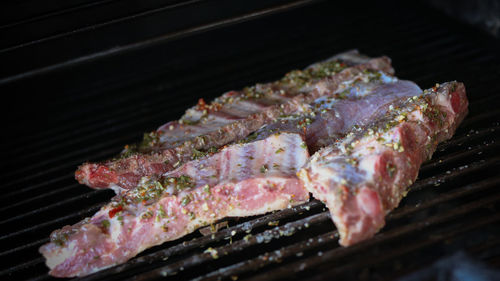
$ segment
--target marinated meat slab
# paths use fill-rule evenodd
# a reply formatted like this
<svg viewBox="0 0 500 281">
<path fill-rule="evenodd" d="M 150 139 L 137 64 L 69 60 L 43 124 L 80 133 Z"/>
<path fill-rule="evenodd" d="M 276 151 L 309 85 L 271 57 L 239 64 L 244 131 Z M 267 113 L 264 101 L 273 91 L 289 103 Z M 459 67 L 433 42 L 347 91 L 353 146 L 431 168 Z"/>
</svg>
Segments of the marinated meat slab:
<svg viewBox="0 0 500 281">
<path fill-rule="evenodd" d="M 170 122 L 162 126 L 155 132 L 147 134 L 140 145 L 126 147 L 125 151 L 118 158 L 100 163 L 87 163 L 80 166 L 75 175 L 79 182 L 94 188 L 104 188 L 127 189 L 135 187 L 143 176 L 156 175 L 169 171 L 192 159 L 200 151 L 206 151 L 244 138 L 264 125 L 272 122 L 282 115 L 293 114 L 298 111 L 303 104 L 309 103 L 322 96 L 330 96 L 347 81 L 351 81 L 365 70 L 379 70 L 392 74 L 393 70 L 387 57 L 383 57 L 371 59 L 361 55 L 356 51 L 350 51 L 333 57 L 327 61 L 315 64 L 302 71 L 292 71 L 279 81 L 263 84 L 258 84 L 238 92 L 234 91 L 226 93 L 208 105 L 202 100 L 194 107 L 188 110 L 181 120 Z"/>
<path fill-rule="evenodd" d="M 431 157 L 438 143 L 450 138 L 467 113 L 468 102 L 465 93 L 465 89 L 463 83 L 449 82 L 425 91 L 423 94 L 392 103 L 388 111 L 376 112 L 371 118 L 372 122 L 366 126 L 354 128 L 342 141 L 322 149 L 312 156 L 307 165 L 299 172 L 299 176 L 314 197 L 326 203 L 331 213 L 333 220 L 339 231 L 341 245 L 348 246 L 371 237 L 383 226 L 385 215 L 397 206 L 406 193 L 408 188 L 415 180 L 422 162 Z"/>
<path fill-rule="evenodd" d="M 117 196 L 112 204 L 105 207 L 90 220 L 83 223 L 93 225 L 97 233 L 91 245 L 87 244 L 78 247 L 87 249 L 97 247 L 93 254 L 100 257 L 104 256 L 103 261 L 95 261 L 96 265 L 82 271 L 89 272 L 125 261 L 147 247 L 180 237 L 203 225 L 211 223 L 225 216 L 246 216 L 284 208 L 287 204 L 307 201 L 308 193 L 294 173 L 304 165 L 308 157 L 305 138 L 313 139 L 309 145 L 318 146 L 330 139 L 340 137 L 355 125 L 360 126 L 368 123 L 374 113 L 388 111 L 390 104 L 422 93 L 421 89 L 412 82 L 401 80 L 378 71 L 365 71 L 338 90 L 336 97 L 321 97 L 309 104 L 304 104 L 295 115 L 283 115 L 274 122 L 262 128 L 244 140 L 228 146 L 220 151 L 216 150 L 197 154 L 197 159 L 189 161 L 158 179 L 154 177 L 144 178 L 137 188 L 120 191 L 124 198 Z M 130 220 L 138 224 L 136 217 L 158 215 L 159 206 L 166 206 L 165 199 L 176 200 L 161 211 L 172 217 L 172 210 L 182 210 L 185 203 L 184 220 L 172 220 L 165 227 L 174 231 L 159 236 L 158 240 L 127 244 L 129 255 L 108 257 L 109 253 L 99 248 L 102 242 L 110 239 L 98 229 L 104 220 L 106 225 L 117 220 L 129 228 Z M 78 235 L 92 236 L 82 230 L 82 225 L 78 224 L 55 232 L 52 236 L 53 242 L 47 246 L 52 252 L 45 254 L 54 269 L 51 274 L 62 276 L 70 274 L 87 274 L 79 273 L 83 269 L 75 267 L 74 273 L 67 272 L 67 264 L 72 264 L 72 260 L 83 255 L 77 251 L 71 256 L 64 258 L 67 262 L 55 267 L 50 260 L 63 260 L 56 251 L 64 251 L 72 241 L 79 241 Z M 255 204 L 243 211 L 234 207 L 235 203 L 226 199 L 202 197 L 203 192 L 221 184 L 229 188 L 230 193 L 244 185 L 244 195 L 249 193 L 267 198 L 271 195 L 267 189 L 271 188 L 280 199 L 276 201 L 255 200 L 262 204 Z M 150 237 L 157 235 L 158 228 L 165 225 L 149 225 L 139 220 L 139 227 L 152 228 L 152 231 L 144 231 L 143 235 Z M 218 201 L 216 209 L 222 211 L 207 218 L 205 211 L 214 209 L 212 200 Z M 120 251 L 122 245 L 117 245 L 113 251 Z M 112 232 L 122 233 L 123 229 L 113 229 Z M 196 199 L 204 203 L 189 204 Z M 138 239 L 137 237 L 123 236 L 129 239 Z M 348 100 L 346 96 L 357 97 Z M 174 189 L 175 185 L 179 185 L 180 189 Z M 162 198 L 162 203 L 158 203 L 158 198 Z M 192 221 L 185 219 L 192 216 Z M 134 201 L 129 198 L 140 198 Z M 195 218 L 201 218 L 202 223 Z"/>
<path fill-rule="evenodd" d="M 309 156 L 303 139 L 299 134 L 282 133 L 269 136 L 265 139 L 251 142 L 231 145 L 211 155 L 207 155 L 191 161 L 160 177 L 144 177 L 138 185 L 121 196 L 117 196 L 92 217 L 72 226 L 67 226 L 51 233 L 51 242 L 41 247 L 40 252 L 46 257 L 46 263 L 51 269 L 50 274 L 59 277 L 83 276 L 126 261 L 147 248 L 181 237 L 202 226 L 208 225 L 228 216 L 250 216 L 286 208 L 309 200 L 309 193 L 295 174 L 305 164 Z"/>
<path fill-rule="evenodd" d="M 385 215 L 397 206 L 416 177 L 422 162 L 431 157 L 438 143 L 451 137 L 467 113 L 467 100 L 463 83 L 451 82 L 423 91 L 414 83 L 393 77 L 389 59 L 385 57 L 371 59 L 351 50 L 300 71 L 292 71 L 278 81 L 229 92 L 207 105 L 202 99 L 179 120 L 167 123 L 154 132 L 146 135 L 142 144 L 127 147 L 119 158 L 100 163 L 88 163 L 81 166 L 75 175 L 79 181 L 95 188 L 113 188 L 118 194 L 94 216 L 72 226 L 67 226 L 51 233 L 51 242 L 40 248 L 52 275 L 60 277 L 84 276 L 126 261 L 148 248 L 183 236 L 202 226 L 212 224 L 225 217 L 257 215 L 303 203 L 309 199 L 309 192 L 326 204 L 340 233 L 342 245 L 348 246 L 371 237 L 383 226 Z"/>
</svg>

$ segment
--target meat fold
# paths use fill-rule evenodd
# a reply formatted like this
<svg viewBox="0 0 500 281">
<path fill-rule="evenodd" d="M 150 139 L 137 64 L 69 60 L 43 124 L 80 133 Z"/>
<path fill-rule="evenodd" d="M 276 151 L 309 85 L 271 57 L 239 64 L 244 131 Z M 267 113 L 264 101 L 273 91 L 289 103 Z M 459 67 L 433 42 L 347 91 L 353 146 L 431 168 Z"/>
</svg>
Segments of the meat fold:
<svg viewBox="0 0 500 281">
<path fill-rule="evenodd" d="M 380 70 L 390 74 L 394 72 L 387 57 L 369 58 L 361 55 L 356 51 L 350 51 L 335 56 L 328 60 L 315 64 L 301 71 L 292 71 L 276 82 L 261 84 L 246 88 L 241 91 L 229 91 L 208 105 L 201 99 L 197 105 L 187 110 L 185 115 L 179 120 L 167 123 L 154 132 L 146 134 L 142 143 L 134 146 L 128 146 L 118 158 L 98 163 L 86 163 L 80 166 L 74 175 L 81 184 L 96 188 L 130 189 L 137 185 L 143 176 L 159 175 L 173 169 L 207 151 L 244 138 L 264 125 L 271 123 L 281 115 L 294 114 L 305 104 L 309 103 L 322 96 L 330 96 L 347 81 L 351 81 L 366 70 Z"/>
<path fill-rule="evenodd" d="M 50 274 L 59 277 L 84 276 L 126 261 L 148 248 L 183 236 L 202 226 L 206 226 L 226 217 L 235 216 L 241 217 L 262 214 L 270 211 L 282 209 L 308 201 L 309 195 L 296 175 L 297 171 L 304 165 L 309 156 L 303 139 L 299 134 L 285 133 L 277 133 L 260 140 L 247 143 L 233 144 L 213 153 L 188 162 L 174 170 L 158 177 L 143 177 L 138 185 L 121 196 L 115 196 L 110 203 L 101 208 L 94 216 L 72 226 L 66 226 L 51 233 L 51 242 L 42 246 L 39 251 L 45 256 L 47 266 L 51 269 Z"/>
<path fill-rule="evenodd" d="M 401 80 L 380 71 L 366 70 L 351 83 L 346 83 L 331 96 L 323 96 L 308 104 L 303 105 L 300 111 L 293 114 L 280 116 L 276 121 L 263 127 L 251 135 L 246 139 L 260 139 L 276 132 L 293 132 L 303 135 L 311 154 L 320 148 L 337 142 L 354 127 L 358 128 L 371 123 L 373 114 L 382 114 L 390 109 L 390 105 L 403 99 L 417 95 L 421 95 L 422 91 L 416 84 L 410 81 Z"/>
<path fill-rule="evenodd" d="M 455 130 L 466 115 L 468 103 L 463 83 L 449 82 L 424 91 L 421 95 L 403 99 L 390 105 L 390 110 L 376 112 L 369 118 L 373 121 L 363 127 L 355 127 L 347 136 L 337 143 L 322 149 L 313 155 L 305 167 L 299 171 L 299 176 L 314 197 L 326 203 L 331 213 L 334 222 L 340 234 L 340 245 L 348 246 L 372 237 L 385 223 L 384 216 L 396 207 L 407 192 L 410 185 L 415 181 L 422 162 L 431 157 L 438 143 L 451 138 Z"/>
</svg>

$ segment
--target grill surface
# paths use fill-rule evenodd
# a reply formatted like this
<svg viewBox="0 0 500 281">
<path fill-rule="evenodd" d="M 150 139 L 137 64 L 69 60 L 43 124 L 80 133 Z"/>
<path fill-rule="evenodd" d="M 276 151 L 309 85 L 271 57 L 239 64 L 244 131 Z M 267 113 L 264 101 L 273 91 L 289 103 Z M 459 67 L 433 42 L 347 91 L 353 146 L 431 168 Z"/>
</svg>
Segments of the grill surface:
<svg viewBox="0 0 500 281">
<path fill-rule="evenodd" d="M 480 32 L 424 7 L 394 7 L 395 3 L 361 9 L 338 3 L 307 1 L 262 1 L 236 6 L 229 1 L 134 1 L 90 0 L 60 1 L 52 0 L 47 3 L 4 4 L 8 9 L 23 8 L 16 13 L 4 8 L 0 30 L 1 92 L 12 97 L 14 102 L 1 105 L 8 137 L 2 138 L 0 217 L 0 280 L 51 280 L 37 247 L 47 242 L 51 231 L 91 215 L 113 195 L 111 191 L 96 191 L 77 184 L 72 175 L 81 162 L 100 160 L 117 154 L 123 145 L 140 140 L 141 134 L 177 117 L 200 97 L 210 99 L 227 90 L 277 78 L 288 70 L 300 68 L 341 51 L 354 48 L 373 56 L 384 54 L 391 57 L 398 77 L 415 81 L 424 89 L 440 82 L 456 79 L 465 83 L 470 101 L 470 113 L 451 141 L 440 145 L 432 160 L 423 165 L 418 180 L 400 206 L 387 217 L 387 226 L 371 240 L 348 248 L 338 247 L 337 233 L 323 204 L 314 200 L 301 206 L 262 216 L 227 220 L 229 225 L 212 236 L 203 236 L 197 232 L 149 250 L 125 264 L 87 277 L 82 280 L 149 280 L 167 277 L 173 280 L 222 278 L 231 280 L 324 279 L 332 276 L 341 279 L 384 280 L 397 278 L 426 266 L 443 256 L 462 250 L 494 267 L 500 267 L 500 208 L 499 145 L 500 126 L 499 43 Z M 218 250 L 218 260 L 203 251 L 209 247 Z"/>
</svg>

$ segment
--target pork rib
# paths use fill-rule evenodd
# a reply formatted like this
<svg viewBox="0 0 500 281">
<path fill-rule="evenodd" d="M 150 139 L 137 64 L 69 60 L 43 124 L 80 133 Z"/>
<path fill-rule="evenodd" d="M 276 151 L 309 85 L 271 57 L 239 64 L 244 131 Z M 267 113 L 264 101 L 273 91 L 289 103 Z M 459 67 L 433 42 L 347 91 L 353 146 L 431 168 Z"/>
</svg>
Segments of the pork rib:
<svg viewBox="0 0 500 281">
<path fill-rule="evenodd" d="M 331 213 L 332 218 L 340 233 L 340 242 L 344 247 L 372 237 L 384 224 L 384 216 L 397 206 L 406 193 L 408 188 L 415 180 L 422 162 L 430 158 L 438 143 L 450 138 L 467 113 L 468 102 L 466 97 L 464 84 L 456 82 L 449 82 L 425 91 L 420 95 L 393 103 L 388 111 L 375 113 L 371 118 L 373 122 L 366 126 L 353 129 L 341 142 L 322 149 L 312 156 L 307 165 L 299 171 L 299 176 L 305 183 L 306 188 L 318 199 L 326 203 Z"/>
<path fill-rule="evenodd" d="M 318 145 L 330 138 L 340 136 L 354 125 L 365 124 L 373 112 L 381 110 L 395 100 L 421 94 L 420 88 L 412 82 L 400 80 L 379 71 L 368 70 L 359 73 L 350 80 L 343 83 L 331 97 L 321 97 L 308 104 L 304 104 L 292 115 L 282 115 L 274 122 L 262 128 L 242 142 L 230 145 L 219 152 L 214 151 L 207 155 L 201 155 L 198 159 L 189 161 L 177 169 L 166 174 L 162 179 L 144 178 L 139 186 L 124 193 L 126 199 L 115 198 L 115 203 L 103 209 L 90 220 L 90 224 L 100 226 L 104 220 L 111 222 L 110 214 L 118 213 L 122 218 L 119 222 L 124 222 L 124 206 L 129 210 L 140 202 L 131 202 L 128 198 L 140 198 L 146 205 L 155 204 L 155 196 L 165 196 L 171 199 L 176 190 L 170 186 L 168 180 L 172 180 L 172 184 L 191 188 L 195 191 L 184 189 L 185 195 L 176 195 L 180 200 L 169 209 L 181 209 L 184 202 L 187 207 L 193 198 L 202 198 L 195 192 L 203 186 L 218 186 L 232 178 L 232 183 L 239 182 L 236 186 L 244 186 L 256 196 L 268 197 L 269 193 L 259 185 L 265 180 L 265 186 L 276 185 L 277 181 L 281 183 L 282 190 L 275 196 L 281 196 L 278 204 L 260 202 L 268 209 L 264 209 L 258 204 L 254 205 L 242 212 L 235 209 L 228 213 L 226 211 L 209 218 L 204 217 L 197 212 L 209 208 L 209 203 L 193 205 L 193 209 L 186 209 L 184 216 L 203 217 L 204 224 L 193 222 L 189 224 L 183 221 L 168 225 L 168 229 L 178 229 L 172 234 L 161 238 L 158 243 L 177 238 L 206 223 L 212 222 L 226 215 L 237 216 L 246 216 L 284 207 L 287 200 L 293 199 L 293 203 L 306 201 L 308 194 L 294 176 L 293 172 L 298 170 L 306 161 L 307 150 L 302 140 L 306 138 L 315 139 L 311 143 Z M 55 250 L 67 249 L 67 245 L 57 249 L 57 243 L 63 241 L 65 245 L 70 241 L 78 241 L 78 235 L 90 236 L 87 232 L 79 230 L 83 227 L 78 224 L 53 233 L 52 246 L 48 246 L 52 251 L 47 256 L 49 265 L 54 264 L 53 260 L 60 255 L 54 254 Z M 209 199 L 218 201 L 217 209 L 224 210 L 234 207 L 234 203 L 218 198 Z M 97 248 L 106 241 L 106 235 L 99 232 L 91 239 Z M 69 274 L 64 265 L 56 265 L 51 274 L 63 276 Z M 129 251 L 134 255 L 145 247 L 141 243 L 128 246 L 135 249 Z M 74 257 L 66 258 L 67 264 L 85 254 L 75 252 Z M 293 156 L 300 142 L 302 146 L 298 161 Z M 131 256 L 121 258 L 111 258 L 113 263 L 121 263 Z M 134 211 L 131 216 L 142 217 L 146 211 Z M 104 264 L 83 271 L 103 269 Z M 148 236 L 155 235 L 154 229 L 143 233 Z M 151 191 L 145 190 L 146 185 L 154 186 Z M 92 253 L 99 257 L 103 256 L 102 250 L 98 249 L 99 254 Z M 248 162 L 241 162 L 245 158 L 253 158 Z M 78 246 L 89 249 L 90 245 Z M 126 201 L 117 205 L 117 200 Z M 75 273 L 82 269 L 74 268 Z M 255 185 L 254 191 L 250 185 Z M 304 192 L 298 192 L 301 187 Z M 68 239 L 64 238 L 69 232 Z M 163 212 L 168 213 L 166 207 Z M 147 241 L 146 246 L 151 246 Z"/>
<path fill-rule="evenodd" d="M 293 71 L 277 82 L 256 85 L 238 92 L 233 91 L 225 94 L 210 104 L 206 104 L 202 101 L 196 106 L 188 110 L 181 120 L 170 122 L 162 126 L 155 132 L 146 135 L 142 145 L 127 148 L 121 156 L 115 159 L 99 163 L 86 163 L 80 166 L 75 175 L 76 179 L 81 183 L 94 188 L 113 188 L 117 190 L 133 188 L 143 176 L 156 175 L 167 172 L 192 159 L 200 151 L 224 145 L 244 138 L 262 126 L 271 122 L 281 115 L 294 113 L 304 104 L 309 103 L 321 96 L 332 94 L 343 82 L 348 81 L 368 69 L 380 70 L 392 74 L 393 70 L 390 64 L 390 58 L 384 57 L 371 59 L 361 55 L 356 51 L 350 51 L 333 57 L 325 62 L 315 64 L 302 71 Z"/>
<path fill-rule="evenodd" d="M 193 160 L 160 177 L 144 177 L 138 186 L 115 198 L 92 217 L 72 226 L 67 226 L 51 233 L 51 242 L 41 247 L 40 252 L 45 256 L 47 266 L 51 268 L 50 275 L 60 277 L 84 276 L 111 266 L 125 262 L 147 248 L 184 236 L 201 226 L 208 225 L 228 216 L 236 216 L 240 217 L 261 214 L 299 204 L 308 200 L 309 194 L 295 174 L 304 165 L 309 156 L 303 138 L 297 134 L 284 133 L 271 135 L 265 139 L 243 144 L 233 144 L 212 155 Z"/>
</svg>

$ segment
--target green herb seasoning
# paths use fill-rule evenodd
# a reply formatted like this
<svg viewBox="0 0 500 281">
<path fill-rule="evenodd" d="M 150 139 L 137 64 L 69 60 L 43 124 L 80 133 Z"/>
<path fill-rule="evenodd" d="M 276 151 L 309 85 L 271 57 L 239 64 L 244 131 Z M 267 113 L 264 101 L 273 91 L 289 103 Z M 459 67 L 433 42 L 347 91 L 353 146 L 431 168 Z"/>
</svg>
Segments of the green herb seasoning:
<svg viewBox="0 0 500 281">
<path fill-rule="evenodd" d="M 101 223 L 102 227 L 107 229 L 108 228 L 110 227 L 110 223 L 109 220 L 105 220 L 101 221 Z"/>
<path fill-rule="evenodd" d="M 288 73 L 282 78 L 280 82 L 288 85 L 292 85 L 297 87 L 301 87 L 312 81 L 312 80 L 325 78 L 333 75 L 341 71 L 347 67 L 345 64 L 337 60 L 320 63 L 310 68 L 303 70 L 295 70 Z"/>
<path fill-rule="evenodd" d="M 154 216 L 153 212 L 149 211 L 147 211 L 141 215 L 141 219 L 146 220 L 152 218 Z"/>
<path fill-rule="evenodd" d="M 396 172 L 396 166 L 391 163 L 387 163 L 386 165 L 386 169 L 388 174 L 390 178 L 393 178 Z"/>
<path fill-rule="evenodd" d="M 158 209 L 157 211 L 157 215 L 161 218 L 166 218 L 166 213 L 163 207 L 164 206 L 160 204 Z"/>
<path fill-rule="evenodd" d="M 192 200 L 191 196 L 189 195 L 187 195 L 183 197 L 181 201 L 181 205 L 184 206 L 188 205 Z"/>
<path fill-rule="evenodd" d="M 266 165 L 262 165 L 260 169 L 261 174 L 262 173 L 266 173 L 268 170 L 268 166 Z"/>
<path fill-rule="evenodd" d="M 67 242 L 69 237 L 72 232 L 59 232 L 55 235 L 51 235 L 51 242 L 52 242 L 59 246 L 64 246 L 66 242 Z"/>
<path fill-rule="evenodd" d="M 203 191 L 208 194 L 210 195 L 211 194 L 210 187 L 207 183 L 203 188 Z"/>
<path fill-rule="evenodd" d="M 198 124 L 201 120 L 202 119 L 194 120 L 183 118 L 184 119 L 180 119 L 179 122 L 181 124 L 190 125 L 194 125 Z"/>
</svg>

